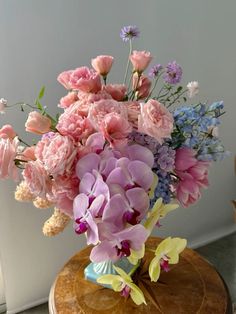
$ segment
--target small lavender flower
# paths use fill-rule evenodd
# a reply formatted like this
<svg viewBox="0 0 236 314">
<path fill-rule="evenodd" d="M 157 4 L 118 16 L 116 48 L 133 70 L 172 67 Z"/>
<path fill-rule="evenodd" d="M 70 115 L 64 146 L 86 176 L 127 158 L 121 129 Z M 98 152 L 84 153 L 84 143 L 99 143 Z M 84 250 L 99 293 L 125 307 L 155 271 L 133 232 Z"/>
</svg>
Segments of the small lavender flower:
<svg viewBox="0 0 236 314">
<path fill-rule="evenodd" d="M 149 74 L 148 72 L 149 77 L 154 78 L 158 76 L 156 75 L 158 75 L 160 71 L 163 67 L 161 64 L 157 64 L 155 65 L 150 69 Z"/>
<path fill-rule="evenodd" d="M 182 77 L 182 69 L 180 65 L 175 62 L 177 61 L 172 61 L 174 62 L 169 62 L 166 67 L 166 72 L 163 78 L 166 83 L 172 84 L 176 84 L 180 82 Z"/>
<path fill-rule="evenodd" d="M 126 42 L 133 39 L 134 38 L 139 37 L 140 33 L 139 28 L 138 30 L 137 26 L 124 26 L 121 30 L 120 35 L 121 39 L 125 42 Z"/>
</svg>

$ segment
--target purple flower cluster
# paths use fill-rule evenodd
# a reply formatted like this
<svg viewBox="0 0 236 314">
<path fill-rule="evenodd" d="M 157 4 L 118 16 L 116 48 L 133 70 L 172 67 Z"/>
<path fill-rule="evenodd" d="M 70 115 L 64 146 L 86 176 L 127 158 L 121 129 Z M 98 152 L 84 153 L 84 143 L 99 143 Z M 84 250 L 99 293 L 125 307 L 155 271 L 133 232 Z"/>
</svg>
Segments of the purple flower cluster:
<svg viewBox="0 0 236 314">
<path fill-rule="evenodd" d="M 166 67 L 166 71 L 163 77 L 164 81 L 169 84 L 177 84 L 181 81 L 182 75 L 182 69 L 180 65 L 175 62 L 177 61 L 172 61 L 174 62 L 169 62 Z"/>
<path fill-rule="evenodd" d="M 149 77 L 153 78 L 157 77 L 160 72 L 163 68 L 164 67 L 160 64 L 157 64 L 155 65 L 150 69 L 148 74 L 149 76 Z"/>
<path fill-rule="evenodd" d="M 137 26 L 124 26 L 121 30 L 120 35 L 121 39 L 125 42 L 126 42 L 133 39 L 134 38 L 135 38 L 139 37 L 140 33 L 140 32 Z"/>
<path fill-rule="evenodd" d="M 154 158 L 152 152 L 145 147 L 135 144 L 127 147 L 121 152 L 112 150 L 107 147 L 100 153 L 90 153 L 79 159 L 76 168 L 77 177 L 80 179 L 79 194 L 75 197 L 73 209 L 75 222 L 74 227 L 76 233 L 81 234 L 86 232 L 87 238 L 87 244 L 91 244 L 95 245 L 91 252 L 90 259 L 94 262 L 100 262 L 107 259 L 116 261 L 122 257 L 130 255 L 131 249 L 136 250 L 140 250 L 148 236 L 148 232 L 140 222 L 146 216 L 150 203 L 148 193 L 153 182 L 153 174 L 152 169 L 154 162 Z"/>
</svg>

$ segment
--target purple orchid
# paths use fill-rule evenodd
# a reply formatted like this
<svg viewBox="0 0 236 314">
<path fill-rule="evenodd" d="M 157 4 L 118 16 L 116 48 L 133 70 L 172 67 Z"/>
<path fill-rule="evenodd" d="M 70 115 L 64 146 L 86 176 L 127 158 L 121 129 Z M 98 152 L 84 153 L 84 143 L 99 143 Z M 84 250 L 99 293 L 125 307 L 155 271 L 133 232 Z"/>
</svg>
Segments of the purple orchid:
<svg viewBox="0 0 236 314">
<path fill-rule="evenodd" d="M 74 199 L 73 208 L 75 224 L 74 225 L 75 232 L 78 234 L 87 233 L 87 244 L 92 244 L 96 245 L 99 240 L 98 227 L 98 223 L 97 218 L 101 209 L 104 205 L 104 201 L 105 199 L 104 195 L 99 195 L 93 200 L 91 204 L 89 198 L 86 194 L 81 193 Z"/>
<path fill-rule="evenodd" d="M 140 224 L 127 228 L 119 232 L 110 234 L 109 238 L 103 241 L 92 249 L 90 256 L 91 261 L 97 263 L 102 262 L 106 260 L 111 260 L 115 262 L 124 256 L 129 256 L 131 252 L 130 249 L 137 251 L 141 249 L 143 244 L 144 244 L 148 237 L 148 233 L 146 229 L 141 225 Z"/>
</svg>

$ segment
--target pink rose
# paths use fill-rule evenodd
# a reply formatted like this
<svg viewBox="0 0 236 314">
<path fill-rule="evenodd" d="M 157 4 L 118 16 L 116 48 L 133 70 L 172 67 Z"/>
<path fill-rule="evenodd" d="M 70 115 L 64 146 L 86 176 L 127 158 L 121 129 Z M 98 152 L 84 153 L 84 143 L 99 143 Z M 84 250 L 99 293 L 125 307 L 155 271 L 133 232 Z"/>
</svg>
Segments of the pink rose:
<svg viewBox="0 0 236 314">
<path fill-rule="evenodd" d="M 35 155 L 38 160 L 42 163 L 44 167 L 48 172 L 51 175 L 55 178 L 59 175 L 66 175 L 66 174 L 70 175 L 73 169 L 73 165 L 77 153 L 77 149 L 73 140 L 73 139 L 67 136 L 63 136 L 58 133 L 52 133 L 44 135 L 41 141 L 38 142 L 35 149 Z"/>
<path fill-rule="evenodd" d="M 17 137 L 12 140 L 8 138 L 1 138 L 0 141 L 0 179 L 12 178 L 17 181 L 18 175 L 18 170 L 16 166 L 14 161 L 16 157 L 18 144 L 18 139 Z"/>
<path fill-rule="evenodd" d="M 101 100 L 92 104 L 89 110 L 89 114 L 88 116 L 92 123 L 95 129 L 99 131 L 100 129 L 99 127 L 103 120 L 106 115 L 110 113 L 117 113 L 121 115 L 124 119 L 127 119 L 127 109 L 124 105 L 123 103 L 115 101 L 116 100 L 111 99 L 107 99 L 105 100 Z"/>
<path fill-rule="evenodd" d="M 79 90 L 89 93 L 96 93 L 101 90 L 101 82 L 99 73 L 96 72 L 92 69 L 87 68 L 89 67 L 82 67 L 75 69 L 72 73 L 70 77 L 70 85 L 72 89 Z"/>
<path fill-rule="evenodd" d="M 171 138 L 171 134 L 173 129 L 173 117 L 171 113 L 161 104 L 157 101 L 152 99 L 145 104 L 141 104 L 141 113 L 139 117 L 138 126 L 138 131 L 148 134 L 156 139 L 162 144 L 164 138 Z"/>
<path fill-rule="evenodd" d="M 73 92 L 69 92 L 68 94 L 60 99 L 60 102 L 58 106 L 62 108 L 67 108 L 69 107 L 78 100 L 77 93 Z"/>
<path fill-rule="evenodd" d="M 101 55 L 91 60 L 91 63 L 94 69 L 101 75 L 106 77 L 108 73 L 109 73 L 113 63 L 114 58 L 112 56 L 106 55 Z"/>
<path fill-rule="evenodd" d="M 189 148 L 181 148 L 176 150 L 175 167 L 175 172 L 179 179 L 178 184 L 177 182 L 175 186 L 176 192 L 176 196 L 178 200 L 183 207 L 187 207 L 192 204 L 196 202 L 201 196 L 200 188 L 203 187 L 205 188 L 209 186 L 208 179 L 208 169 L 211 162 L 200 161 L 195 158 L 196 152 Z"/>
<path fill-rule="evenodd" d="M 86 139 L 89 135 L 93 133 L 94 129 L 90 121 L 87 117 L 83 115 L 83 112 L 80 112 L 80 103 L 78 102 L 66 109 L 63 114 L 59 117 L 58 123 L 56 127 L 59 132 L 63 135 L 65 135 L 73 137 L 77 142 Z"/>
<path fill-rule="evenodd" d="M 15 138 L 16 134 L 16 133 L 13 128 L 12 126 L 7 124 L 8 125 L 4 125 L 0 130 L 0 138 L 8 139 L 13 140 Z"/>
<path fill-rule="evenodd" d="M 112 147 L 118 147 L 123 146 L 128 143 L 127 142 L 127 138 L 129 134 L 132 130 L 132 128 L 127 120 L 117 113 L 110 113 L 106 115 L 102 121 L 101 126 L 100 124 L 101 131 L 107 141 L 109 142 Z"/>
<path fill-rule="evenodd" d="M 60 74 L 59 75 L 57 79 L 65 88 L 69 90 L 72 89 L 70 82 L 70 78 L 73 71 L 74 70 L 68 70 L 70 71 L 65 71 Z"/>
<path fill-rule="evenodd" d="M 39 196 L 46 199 L 46 195 L 51 192 L 52 181 L 50 177 L 48 172 L 45 169 L 40 161 L 36 160 L 37 161 L 31 161 L 27 163 L 24 170 L 22 174 L 32 194 L 36 195 L 34 196 Z"/>
<path fill-rule="evenodd" d="M 43 134 L 49 132 L 50 130 L 51 125 L 51 121 L 48 117 L 44 116 L 38 112 L 36 111 L 32 111 L 34 112 L 30 112 L 27 120 L 25 124 L 26 130 L 27 131 L 33 133 L 39 134 Z"/>
<path fill-rule="evenodd" d="M 138 118 L 140 114 L 141 110 L 140 104 L 136 101 L 127 101 L 129 102 L 124 102 L 125 106 L 126 105 L 128 112 L 128 120 L 132 126 L 136 129 L 138 129 Z"/>
<path fill-rule="evenodd" d="M 136 92 L 137 99 L 142 99 L 146 98 L 149 94 L 152 83 L 146 76 L 142 75 L 140 76 L 142 77 L 138 78 L 138 74 L 136 72 L 133 76 L 133 88 Z"/>
<path fill-rule="evenodd" d="M 103 86 L 103 90 L 104 90 L 109 94 L 110 94 L 113 99 L 117 101 L 123 101 L 125 97 L 127 90 L 126 86 L 122 84 L 108 84 Z"/>
<path fill-rule="evenodd" d="M 133 51 L 129 58 L 133 66 L 135 72 L 142 73 L 148 66 L 152 59 L 150 52 L 142 51 L 135 51 L 137 50 Z"/>
</svg>

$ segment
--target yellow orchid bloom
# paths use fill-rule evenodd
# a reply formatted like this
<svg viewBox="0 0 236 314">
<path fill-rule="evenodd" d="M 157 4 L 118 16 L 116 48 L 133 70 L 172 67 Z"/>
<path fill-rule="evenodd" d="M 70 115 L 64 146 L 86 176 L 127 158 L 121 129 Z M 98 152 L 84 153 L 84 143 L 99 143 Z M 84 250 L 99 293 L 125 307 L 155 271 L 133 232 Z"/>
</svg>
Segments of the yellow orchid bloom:
<svg viewBox="0 0 236 314">
<path fill-rule="evenodd" d="M 148 194 L 149 194 L 149 198 L 152 199 L 154 198 L 155 194 L 155 190 L 158 183 L 158 178 L 157 174 L 153 172 L 153 182 L 150 190 Z"/>
<path fill-rule="evenodd" d="M 144 222 L 144 226 L 149 232 L 150 235 L 152 231 L 156 224 L 158 223 L 159 219 L 163 218 L 170 212 L 179 207 L 179 205 L 177 204 L 163 204 L 162 199 L 163 198 L 158 198 L 150 212 L 149 211 L 148 217 L 145 223 Z"/>
<path fill-rule="evenodd" d="M 145 253 L 145 244 L 143 244 L 141 249 L 138 251 L 137 251 L 130 249 L 131 254 L 129 255 L 131 256 L 127 257 L 128 260 L 131 264 L 136 265 L 140 259 L 142 259 Z"/>
<path fill-rule="evenodd" d="M 107 285 L 111 285 L 114 291 L 118 292 L 122 292 L 121 293 L 122 296 L 126 297 L 130 296 L 134 302 L 138 305 L 142 304 L 142 303 L 146 304 L 146 302 L 143 293 L 139 287 L 133 283 L 133 281 L 130 275 L 120 268 L 115 266 L 113 266 L 118 275 L 104 275 L 98 278 L 97 281 L 98 283 Z"/>
<path fill-rule="evenodd" d="M 179 255 L 185 248 L 187 244 L 187 243 L 186 239 L 168 237 L 160 243 L 157 247 L 155 251 L 155 256 L 152 260 L 149 266 L 149 275 L 151 279 L 151 281 L 155 281 L 156 282 L 159 278 L 161 270 L 162 268 L 165 272 L 169 270 L 169 264 L 177 264 L 179 260 Z"/>
</svg>

